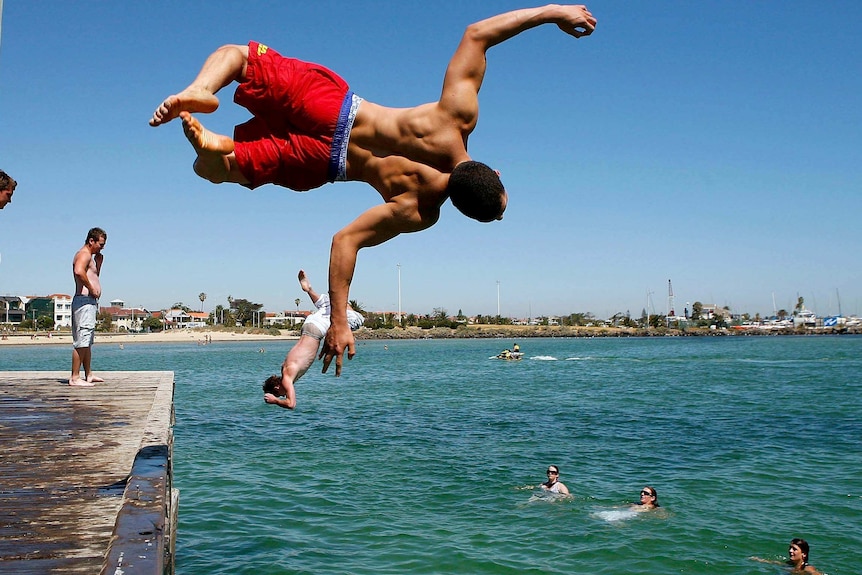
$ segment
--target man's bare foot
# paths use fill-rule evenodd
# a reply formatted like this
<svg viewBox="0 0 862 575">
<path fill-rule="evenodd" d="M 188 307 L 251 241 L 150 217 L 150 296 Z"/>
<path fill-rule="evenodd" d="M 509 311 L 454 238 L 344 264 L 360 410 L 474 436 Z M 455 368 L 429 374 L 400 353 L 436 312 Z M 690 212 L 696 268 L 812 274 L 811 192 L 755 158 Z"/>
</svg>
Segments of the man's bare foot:
<svg viewBox="0 0 862 575">
<path fill-rule="evenodd" d="M 92 387 L 96 384 L 86 380 L 78 378 L 70 378 L 68 382 L 69 386 L 86 387 Z"/>
<path fill-rule="evenodd" d="M 234 141 L 227 136 L 216 134 L 204 128 L 200 122 L 188 112 L 184 111 L 180 113 L 183 124 L 185 136 L 199 155 L 203 152 L 209 152 L 220 155 L 231 154 L 234 150 Z"/>
<path fill-rule="evenodd" d="M 305 273 L 304 270 L 300 270 L 298 276 L 298 277 L 302 290 L 307 293 L 311 290 L 310 282 Z"/>
<path fill-rule="evenodd" d="M 210 113 L 216 110 L 219 105 L 219 101 L 217 97 L 208 91 L 188 88 L 178 94 L 169 96 L 155 111 L 149 122 L 150 125 L 155 127 L 166 123 L 178 117 L 182 111 L 193 112 Z"/>
<path fill-rule="evenodd" d="M 91 376 L 86 379 L 87 382 L 92 383 L 100 383 L 105 381 L 101 378 L 96 376 L 91 375 Z"/>
</svg>

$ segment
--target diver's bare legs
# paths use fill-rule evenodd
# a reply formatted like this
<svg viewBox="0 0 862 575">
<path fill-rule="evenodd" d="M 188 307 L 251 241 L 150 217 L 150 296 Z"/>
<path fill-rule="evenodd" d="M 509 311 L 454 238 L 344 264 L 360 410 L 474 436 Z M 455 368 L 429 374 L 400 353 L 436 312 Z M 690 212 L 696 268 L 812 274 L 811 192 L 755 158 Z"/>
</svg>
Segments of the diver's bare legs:
<svg viewBox="0 0 862 575">
<path fill-rule="evenodd" d="M 224 45 L 208 57 L 195 80 L 185 89 L 177 94 L 169 96 L 155 111 L 148 123 L 152 126 L 158 126 L 166 123 L 180 116 L 180 112 L 192 112 L 211 113 L 219 107 L 219 101 L 215 94 L 221 89 L 233 81 L 242 81 L 245 77 L 248 54 L 248 47 L 239 45 Z"/>
<path fill-rule="evenodd" d="M 312 287 L 308 278 L 303 269 L 298 272 L 298 279 L 301 287 L 304 292 L 308 294 L 311 299 L 312 303 L 316 304 L 320 297 L 320 294 L 315 291 Z"/>
</svg>

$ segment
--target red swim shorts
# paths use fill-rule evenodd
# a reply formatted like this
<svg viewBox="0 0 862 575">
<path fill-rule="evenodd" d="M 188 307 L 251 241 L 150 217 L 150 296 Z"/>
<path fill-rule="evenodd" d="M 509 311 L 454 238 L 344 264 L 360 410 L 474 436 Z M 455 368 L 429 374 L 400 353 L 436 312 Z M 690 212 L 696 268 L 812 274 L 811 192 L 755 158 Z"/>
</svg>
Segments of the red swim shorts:
<svg viewBox="0 0 862 575">
<path fill-rule="evenodd" d="M 249 180 L 247 187 L 252 188 L 268 183 L 284 186 L 296 191 L 306 191 L 327 183 L 332 140 L 342 105 L 349 88 L 346 82 L 335 73 L 319 65 L 281 56 L 269 47 L 253 41 L 249 43 L 249 53 L 246 78 L 236 89 L 234 101 L 249 110 L 255 118 L 235 127 L 234 136 L 237 165 L 245 178 Z"/>
</svg>

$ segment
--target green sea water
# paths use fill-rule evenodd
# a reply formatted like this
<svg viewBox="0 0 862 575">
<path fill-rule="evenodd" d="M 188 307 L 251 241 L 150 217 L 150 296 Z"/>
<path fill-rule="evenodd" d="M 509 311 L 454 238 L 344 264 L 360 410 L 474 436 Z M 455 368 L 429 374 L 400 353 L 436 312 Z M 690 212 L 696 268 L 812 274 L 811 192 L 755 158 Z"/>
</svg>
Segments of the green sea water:
<svg viewBox="0 0 862 575">
<path fill-rule="evenodd" d="M 359 341 L 357 359 L 346 363 L 342 378 L 319 374 L 319 363 L 297 384 L 298 408 L 293 412 L 264 404 L 260 385 L 268 374 L 275 373 L 292 342 L 101 346 L 93 348 L 96 371 L 153 369 L 176 372 L 175 485 L 181 490 L 176 570 L 179 575 L 340 573 L 359 574 L 659 574 L 785 574 L 783 567 L 751 561 L 753 555 L 781 561 L 792 537 L 804 537 L 811 545 L 810 562 L 829 575 L 859 574 L 862 521 L 862 337 L 800 337 L 528 339 L 519 342 L 526 359 L 510 363 L 490 358 L 514 342 L 501 340 Z M 66 370 L 71 351 L 63 347 L 0 348 L 0 369 Z M 535 491 L 548 464 L 558 465 L 574 499 L 554 501 Z M 632 515 L 625 510 L 646 484 L 656 487 L 663 512 Z"/>
</svg>

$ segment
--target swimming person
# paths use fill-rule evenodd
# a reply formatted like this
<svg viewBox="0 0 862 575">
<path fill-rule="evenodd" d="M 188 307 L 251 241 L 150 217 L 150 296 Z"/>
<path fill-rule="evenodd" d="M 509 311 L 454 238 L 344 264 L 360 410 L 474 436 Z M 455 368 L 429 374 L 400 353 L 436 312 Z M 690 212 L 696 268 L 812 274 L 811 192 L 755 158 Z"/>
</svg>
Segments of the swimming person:
<svg viewBox="0 0 862 575">
<path fill-rule="evenodd" d="M 813 566 L 808 563 L 809 555 L 809 544 L 805 539 L 797 538 L 793 538 L 789 544 L 788 549 L 789 560 L 785 561 L 777 561 L 764 559 L 757 557 L 751 557 L 750 559 L 761 562 L 774 564 L 787 565 L 791 567 L 791 572 L 795 574 L 803 574 L 820 575 L 820 572 Z"/>
<path fill-rule="evenodd" d="M 566 496 L 570 496 L 570 493 L 568 489 L 559 479 L 560 474 L 559 467 L 555 465 L 550 465 L 547 470 L 546 473 L 548 480 L 540 485 L 542 489 L 550 492 Z"/>
<path fill-rule="evenodd" d="M 645 486 L 640 493 L 640 498 L 639 502 L 632 505 L 632 509 L 638 512 L 648 511 L 656 509 L 660 507 L 657 498 L 657 491 L 652 486 Z"/>
<path fill-rule="evenodd" d="M 308 294 L 311 300 L 317 308 L 316 312 L 307 317 L 302 326 L 300 338 L 284 359 L 280 376 L 272 375 L 263 383 L 264 402 L 292 410 L 297 406 L 294 385 L 309 369 L 318 353 L 319 344 L 330 327 L 330 306 L 328 294 L 319 294 L 313 289 L 305 272 L 301 269 L 298 274 L 298 280 L 303 291 Z M 348 321 L 351 329 L 358 329 L 364 321 L 363 317 L 348 306 Z"/>
<path fill-rule="evenodd" d="M 549 23 L 577 39 L 592 34 L 597 22 L 584 5 L 550 5 L 503 13 L 468 26 L 446 70 L 440 100 L 409 108 L 389 108 L 357 97 L 341 77 L 322 66 L 282 56 L 267 46 L 253 41 L 246 45 L 225 45 L 209 56 L 191 85 L 162 101 L 148 123 L 156 127 L 180 117 L 186 137 L 197 155 L 193 169 L 200 176 L 214 183 L 231 182 L 253 188 L 269 182 L 302 192 L 335 181 L 364 181 L 376 189 L 384 202 L 365 211 L 333 237 L 329 265 L 329 290 L 332 309 L 332 324 L 321 353 L 325 373 L 334 357 L 339 377 L 345 352 L 350 360 L 355 354 L 355 341 L 347 321 L 347 302 L 359 250 L 385 242 L 401 234 L 424 230 L 438 222 L 441 207 L 447 198 L 464 214 L 483 223 L 501 219 L 509 198 L 496 170 L 471 158 L 467 151 L 467 139 L 477 125 L 479 108 L 478 94 L 486 72 L 486 50 L 529 29 Z M 236 127 L 233 138 L 208 131 L 191 113 L 211 113 L 220 106 L 216 93 L 234 81 L 239 83 L 233 100 L 250 111 L 254 118 Z"/>
</svg>

